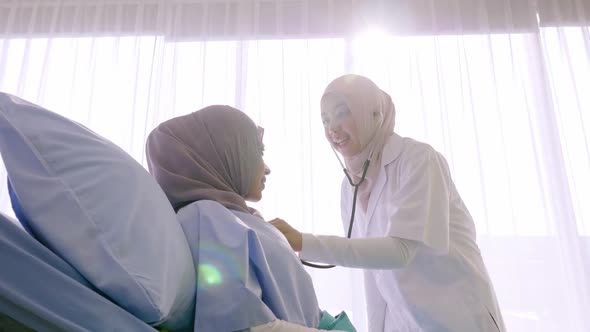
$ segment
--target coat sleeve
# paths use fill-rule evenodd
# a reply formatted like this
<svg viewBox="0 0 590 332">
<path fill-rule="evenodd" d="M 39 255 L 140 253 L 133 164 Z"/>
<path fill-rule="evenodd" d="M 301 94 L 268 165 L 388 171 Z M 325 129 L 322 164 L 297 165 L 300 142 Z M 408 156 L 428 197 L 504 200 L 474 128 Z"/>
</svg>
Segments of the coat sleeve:
<svg viewBox="0 0 590 332">
<path fill-rule="evenodd" d="M 325 236 L 302 233 L 302 250 L 299 256 L 305 260 L 333 264 L 345 267 L 371 269 L 391 269 L 404 267 L 412 260 L 416 252 L 418 246 L 415 241 L 393 237 L 351 239 L 334 236 Z"/>
</svg>

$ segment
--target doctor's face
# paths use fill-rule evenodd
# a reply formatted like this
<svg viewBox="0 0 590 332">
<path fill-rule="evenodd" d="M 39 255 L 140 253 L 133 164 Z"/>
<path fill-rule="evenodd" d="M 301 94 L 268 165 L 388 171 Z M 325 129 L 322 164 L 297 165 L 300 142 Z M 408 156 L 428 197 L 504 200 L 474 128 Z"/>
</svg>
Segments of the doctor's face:
<svg viewBox="0 0 590 332">
<path fill-rule="evenodd" d="M 321 106 L 321 115 L 325 133 L 325 136 L 334 149 L 344 157 L 351 157 L 357 154 L 361 151 L 361 146 L 357 131 L 357 127 L 350 109 L 342 97 L 331 93 L 323 98 Z"/>
</svg>

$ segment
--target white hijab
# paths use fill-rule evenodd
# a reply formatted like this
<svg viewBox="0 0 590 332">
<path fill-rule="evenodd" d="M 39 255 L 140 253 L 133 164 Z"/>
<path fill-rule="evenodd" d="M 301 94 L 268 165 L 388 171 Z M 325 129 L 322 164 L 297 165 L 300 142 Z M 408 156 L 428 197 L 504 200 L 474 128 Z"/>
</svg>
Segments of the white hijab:
<svg viewBox="0 0 590 332">
<path fill-rule="evenodd" d="M 352 114 L 356 126 L 361 149 L 359 153 L 353 156 L 344 158 L 344 162 L 355 184 L 361 179 L 364 162 L 372 155 L 371 161 L 365 180 L 359 188 L 359 197 L 362 209 L 366 211 L 372 187 L 377 177 L 381 162 L 382 151 L 389 136 L 392 135 L 395 123 L 395 108 L 390 96 L 382 90 L 368 78 L 358 75 L 348 74 L 335 79 L 327 86 L 321 100 L 321 106 L 324 110 L 327 95 L 337 95 L 344 100 Z"/>
</svg>

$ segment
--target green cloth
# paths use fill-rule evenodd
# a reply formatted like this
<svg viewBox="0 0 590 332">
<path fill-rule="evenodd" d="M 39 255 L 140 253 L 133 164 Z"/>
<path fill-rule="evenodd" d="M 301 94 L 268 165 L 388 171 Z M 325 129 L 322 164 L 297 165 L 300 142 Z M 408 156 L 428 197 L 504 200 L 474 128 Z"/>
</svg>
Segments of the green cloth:
<svg viewBox="0 0 590 332">
<path fill-rule="evenodd" d="M 344 311 L 334 317 L 330 315 L 327 311 L 322 311 L 322 315 L 319 326 L 319 330 L 339 330 L 349 332 L 356 332 L 355 328 Z"/>
</svg>

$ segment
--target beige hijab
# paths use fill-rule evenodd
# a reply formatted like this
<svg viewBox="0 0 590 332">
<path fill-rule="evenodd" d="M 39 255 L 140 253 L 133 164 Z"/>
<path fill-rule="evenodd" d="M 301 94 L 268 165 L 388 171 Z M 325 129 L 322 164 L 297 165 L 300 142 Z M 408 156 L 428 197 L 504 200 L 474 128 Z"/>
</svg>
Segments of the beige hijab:
<svg viewBox="0 0 590 332">
<path fill-rule="evenodd" d="M 365 181 L 359 188 L 359 198 L 362 208 L 366 211 L 372 187 L 377 177 L 381 164 L 382 151 L 387 140 L 393 132 L 395 121 L 395 108 L 390 96 L 379 88 L 374 82 L 363 76 L 348 74 L 335 79 L 327 86 L 322 97 L 321 104 L 323 110 L 327 96 L 336 95 L 343 98 L 351 112 L 356 125 L 362 150 L 356 155 L 344 158 L 344 163 L 356 184 L 360 180 L 364 162 L 373 154 Z"/>
<path fill-rule="evenodd" d="M 163 123 L 153 130 L 148 137 L 146 149 L 149 170 L 162 188 L 176 211 L 182 207 L 195 201 L 204 200 L 216 201 L 230 209 L 254 214 L 255 210 L 248 208 L 243 197 L 247 194 L 255 178 L 262 159 L 263 145 L 256 125 L 245 113 L 228 106 L 214 105 L 190 114 L 174 118 Z"/>
</svg>

